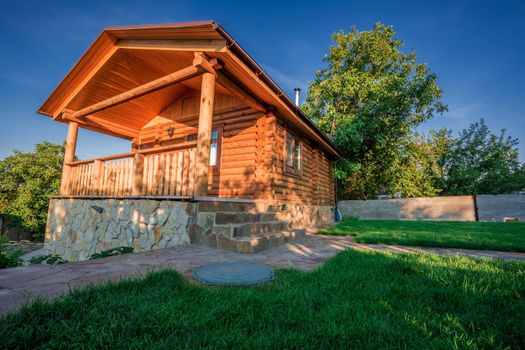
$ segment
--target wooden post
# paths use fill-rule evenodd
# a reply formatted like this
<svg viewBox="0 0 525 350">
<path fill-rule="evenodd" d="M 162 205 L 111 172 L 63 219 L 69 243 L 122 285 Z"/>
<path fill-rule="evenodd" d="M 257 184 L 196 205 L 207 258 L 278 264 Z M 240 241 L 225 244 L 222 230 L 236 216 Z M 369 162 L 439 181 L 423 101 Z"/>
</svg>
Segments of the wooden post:
<svg viewBox="0 0 525 350">
<path fill-rule="evenodd" d="M 68 190 L 70 179 L 70 173 L 71 167 L 67 164 L 74 161 L 75 157 L 76 145 L 78 133 L 78 129 L 79 125 L 77 122 L 69 122 L 67 135 L 65 152 L 64 156 L 62 176 L 61 180 L 60 195 L 69 195 Z"/>
<path fill-rule="evenodd" d="M 199 114 L 198 135 L 196 153 L 194 192 L 194 196 L 206 196 L 208 188 L 208 174 L 211 138 L 215 88 L 215 75 L 211 73 L 204 73 L 202 77 Z"/>
<path fill-rule="evenodd" d="M 103 195 L 103 188 L 102 188 L 104 176 L 104 172 L 105 162 L 101 160 L 95 160 L 93 165 L 92 190 L 93 194 L 98 195 Z"/>
<path fill-rule="evenodd" d="M 143 185 L 144 163 L 144 155 L 138 153 L 134 155 L 133 162 L 133 169 L 132 196 L 138 196 L 142 195 L 143 189 Z"/>
</svg>

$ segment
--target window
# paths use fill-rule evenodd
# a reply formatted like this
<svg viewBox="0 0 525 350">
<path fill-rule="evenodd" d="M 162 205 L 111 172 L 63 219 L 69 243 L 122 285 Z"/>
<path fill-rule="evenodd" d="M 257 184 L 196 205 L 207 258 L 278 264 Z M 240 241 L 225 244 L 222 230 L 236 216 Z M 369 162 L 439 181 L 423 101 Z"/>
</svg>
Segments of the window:
<svg viewBox="0 0 525 350">
<path fill-rule="evenodd" d="M 211 166 L 215 166 L 217 165 L 218 153 L 218 137 L 219 133 L 218 129 L 214 129 L 212 132 L 211 137 L 210 152 L 210 156 L 209 165 Z"/>
<path fill-rule="evenodd" d="M 211 137 L 210 150 L 210 154 L 209 165 L 212 166 L 217 166 L 219 155 L 219 142 L 218 144 L 219 136 L 219 129 L 213 129 L 212 132 Z M 198 137 L 196 132 L 192 134 L 188 134 L 187 137 L 187 141 L 197 141 Z"/>
<path fill-rule="evenodd" d="M 301 142 L 299 138 L 288 132 L 286 132 L 285 158 L 285 170 L 292 173 L 300 174 L 301 170 Z"/>
</svg>

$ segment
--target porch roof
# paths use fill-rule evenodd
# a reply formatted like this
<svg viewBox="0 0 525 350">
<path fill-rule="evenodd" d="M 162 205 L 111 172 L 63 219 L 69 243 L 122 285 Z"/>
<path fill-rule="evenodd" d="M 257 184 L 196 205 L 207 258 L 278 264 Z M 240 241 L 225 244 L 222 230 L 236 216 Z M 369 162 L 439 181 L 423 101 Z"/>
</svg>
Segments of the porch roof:
<svg viewBox="0 0 525 350">
<path fill-rule="evenodd" d="M 340 152 L 333 144 L 306 116 L 284 92 L 224 29 L 213 21 L 194 22 L 105 28 L 102 32 L 39 109 L 38 113 L 52 117 L 57 121 L 67 123 L 72 119 L 65 116 L 74 115 L 82 111 L 89 112 L 87 108 L 129 92 L 133 97 L 133 90 L 157 80 L 161 83 L 166 76 L 192 66 L 195 52 L 203 52 L 207 57 L 220 59 L 227 84 L 218 80 L 216 93 L 229 94 L 244 93 L 243 99 L 263 108 L 276 108 L 278 112 L 324 148 L 331 156 L 341 156 Z M 139 96 L 81 116 L 83 128 L 127 139 L 135 137 L 143 126 L 174 101 L 177 95 L 182 95 L 189 89 L 199 89 L 201 76 L 190 76 L 178 84 L 164 84 Z M 240 92 L 230 85 L 241 86 Z"/>
</svg>

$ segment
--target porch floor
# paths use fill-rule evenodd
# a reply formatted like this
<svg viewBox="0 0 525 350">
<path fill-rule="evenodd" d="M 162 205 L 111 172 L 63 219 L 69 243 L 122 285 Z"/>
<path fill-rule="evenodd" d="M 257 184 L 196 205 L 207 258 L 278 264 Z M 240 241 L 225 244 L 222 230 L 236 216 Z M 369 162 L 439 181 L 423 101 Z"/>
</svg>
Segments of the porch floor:
<svg viewBox="0 0 525 350">
<path fill-rule="evenodd" d="M 194 268 L 200 265 L 213 262 L 242 261 L 263 264 L 272 268 L 286 268 L 291 267 L 303 270 L 312 270 L 342 250 L 349 248 L 372 251 L 383 251 L 397 253 L 433 253 L 443 255 L 457 255 L 525 261 L 525 253 L 518 253 L 456 249 L 432 248 L 362 244 L 353 242 L 352 237 L 312 235 L 312 231 L 306 237 L 284 245 L 253 254 L 243 254 L 211 247 L 196 245 L 186 245 L 152 251 L 117 256 L 101 259 L 53 266 L 47 265 L 34 265 L 0 270 L 0 317 L 18 308 L 27 301 L 37 297 L 52 298 L 76 288 L 111 280 L 117 280 L 128 277 L 143 275 L 153 270 L 165 268 L 172 268 L 190 277 Z"/>
</svg>

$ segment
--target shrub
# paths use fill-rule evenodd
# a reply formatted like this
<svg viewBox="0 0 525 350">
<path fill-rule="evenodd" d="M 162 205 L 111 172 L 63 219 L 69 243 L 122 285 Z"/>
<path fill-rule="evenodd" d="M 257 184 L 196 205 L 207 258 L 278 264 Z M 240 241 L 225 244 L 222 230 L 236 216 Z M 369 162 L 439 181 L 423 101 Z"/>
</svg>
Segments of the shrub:
<svg viewBox="0 0 525 350">
<path fill-rule="evenodd" d="M 11 267 L 15 267 L 21 265 L 21 261 L 20 257 L 22 254 L 20 250 L 12 251 L 13 252 L 8 251 L 7 247 L 8 243 L 8 238 L 5 236 L 0 236 L 0 269 Z"/>
<path fill-rule="evenodd" d="M 116 255 L 121 255 L 130 253 L 134 252 L 132 247 L 121 246 L 123 247 L 119 247 L 110 249 L 93 254 L 89 259 L 90 260 L 98 259 Z"/>
</svg>

